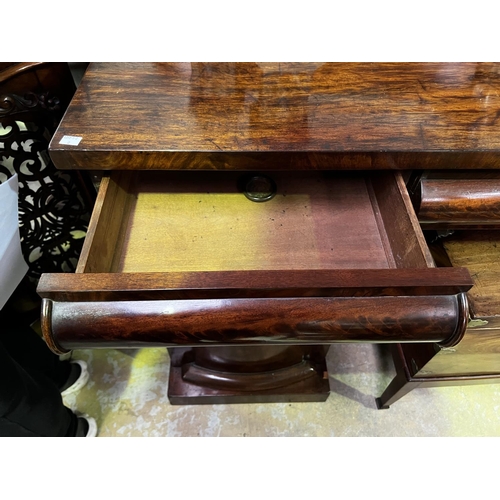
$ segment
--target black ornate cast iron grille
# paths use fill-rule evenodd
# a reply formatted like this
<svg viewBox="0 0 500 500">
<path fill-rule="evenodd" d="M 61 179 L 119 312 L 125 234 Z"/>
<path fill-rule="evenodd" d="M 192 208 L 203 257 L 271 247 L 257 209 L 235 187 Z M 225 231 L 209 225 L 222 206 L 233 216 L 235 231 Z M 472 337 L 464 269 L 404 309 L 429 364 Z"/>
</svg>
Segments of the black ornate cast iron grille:
<svg viewBox="0 0 500 500">
<path fill-rule="evenodd" d="M 28 277 L 37 280 L 43 272 L 71 272 L 75 270 L 90 218 L 91 207 L 83 195 L 77 174 L 73 172 L 62 172 L 55 168 L 48 154 L 48 145 L 62 114 L 58 99 L 47 93 L 39 94 L 29 93 L 22 97 L 13 94 L 0 96 L 0 184 L 17 173 L 19 182 L 19 221 L 22 251 L 25 259 L 29 266 Z"/>
</svg>

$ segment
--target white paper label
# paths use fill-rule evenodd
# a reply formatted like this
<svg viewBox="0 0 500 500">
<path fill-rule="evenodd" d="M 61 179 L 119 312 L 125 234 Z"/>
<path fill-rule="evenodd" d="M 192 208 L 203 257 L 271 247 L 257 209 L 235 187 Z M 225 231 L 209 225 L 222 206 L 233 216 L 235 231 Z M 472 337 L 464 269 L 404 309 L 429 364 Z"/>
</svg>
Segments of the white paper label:
<svg viewBox="0 0 500 500">
<path fill-rule="evenodd" d="M 68 145 L 73 145 L 75 146 L 79 144 L 82 139 L 82 137 L 74 136 L 70 136 L 64 135 L 66 136 L 63 136 L 59 143 L 59 144 Z"/>
</svg>

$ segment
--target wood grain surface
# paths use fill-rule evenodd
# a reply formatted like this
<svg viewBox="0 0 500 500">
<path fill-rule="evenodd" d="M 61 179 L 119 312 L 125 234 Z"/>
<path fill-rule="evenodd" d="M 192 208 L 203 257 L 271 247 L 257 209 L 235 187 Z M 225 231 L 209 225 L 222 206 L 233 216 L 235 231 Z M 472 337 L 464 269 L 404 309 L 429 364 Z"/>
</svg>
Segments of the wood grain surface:
<svg viewBox="0 0 500 500">
<path fill-rule="evenodd" d="M 266 203 L 256 203 L 248 200 L 243 193 L 245 174 L 238 172 L 198 172 L 195 177 L 189 172 L 142 172 L 120 171 L 104 177 L 76 272 L 173 272 L 251 270 L 334 269 L 426 268 L 434 266 L 400 172 L 273 172 L 268 174 L 277 184 L 277 195 Z"/>
<path fill-rule="evenodd" d="M 467 294 L 469 302 L 471 318 L 462 340 L 457 345 L 442 349 L 431 345 L 415 344 L 403 344 L 394 356 L 403 356 L 412 377 L 429 382 L 433 379 L 436 387 L 441 377 L 443 386 L 451 382 L 445 377 L 461 377 L 463 386 L 478 376 L 500 376 L 500 231 L 481 231 L 471 230 L 457 232 L 449 238 L 442 241 L 442 245 L 433 245 L 433 253 L 443 247 L 446 252 L 440 260 L 443 265 L 465 266 L 469 269 L 474 285 Z"/>
<path fill-rule="evenodd" d="M 78 267 L 77 272 L 183 272 L 198 271 L 387 268 L 396 267 L 427 268 L 433 264 L 400 174 L 391 172 L 317 172 L 269 173 L 277 186 L 276 197 L 264 203 L 255 203 L 244 197 L 242 183 L 246 175 L 236 172 L 198 172 L 195 177 L 189 172 L 123 172 L 111 172 L 102 184 Z"/>
<path fill-rule="evenodd" d="M 232 172 L 200 172 L 194 176 L 188 172 L 141 172 L 131 190 L 133 201 L 132 215 L 124 225 L 124 234 L 121 246 L 117 245 L 114 272 L 139 272 L 306 269 L 351 268 L 388 268 L 389 264 L 381 239 L 381 235 L 363 176 L 300 172 L 288 173 L 274 172 L 270 175 L 277 185 L 276 197 L 266 202 L 256 203 L 248 200 L 238 188 L 238 182 L 242 175 Z M 119 219 L 122 213 L 116 212 L 114 217 Z"/>
<path fill-rule="evenodd" d="M 65 349 L 108 347 L 134 348 L 143 347 L 207 346 L 281 344 L 325 344 L 337 342 L 451 342 L 462 334 L 462 309 L 460 296 L 443 296 L 390 297 L 280 298 L 274 300 L 264 299 L 213 299 L 93 302 L 53 302 L 51 318 L 43 319 L 52 323 L 49 334 L 56 344 Z"/>
<path fill-rule="evenodd" d="M 107 175 L 102 178 L 98 194 L 76 271 L 76 273 L 87 272 L 111 272 L 113 268 L 112 264 L 115 256 L 122 227 L 126 222 L 130 211 L 131 197 L 128 191 L 131 177 L 129 173 L 117 173 L 117 179 L 111 179 Z"/>
<path fill-rule="evenodd" d="M 377 220 L 380 224 L 379 229 L 381 234 L 386 236 L 390 250 L 386 253 L 392 256 L 396 267 L 405 268 L 423 268 L 434 267 L 434 262 L 429 250 L 412 205 L 401 173 L 384 173 L 370 176 L 370 181 L 376 201 L 375 205 L 381 213 Z"/>
<path fill-rule="evenodd" d="M 420 186 L 420 205 L 417 209 L 419 221 L 425 229 L 457 229 L 470 227 L 472 230 L 478 226 L 500 226 L 500 179 L 471 179 L 423 179 Z"/>
<path fill-rule="evenodd" d="M 463 338 L 456 346 L 443 349 L 426 363 L 422 365 L 420 370 L 415 374 L 416 378 L 444 376 L 466 376 L 486 374 L 496 374 L 500 379 L 500 317 L 491 317 L 482 319 L 483 324 L 467 328 Z"/>
<path fill-rule="evenodd" d="M 468 268 L 475 285 L 468 293 L 472 316 L 476 318 L 495 316 L 500 316 L 500 231 L 464 231 L 443 242 L 444 247 L 453 266 Z"/>
<path fill-rule="evenodd" d="M 41 297 L 61 301 L 73 302 L 84 301 L 135 300 L 148 300 L 255 297 L 352 297 L 377 296 L 452 295 L 465 292 L 473 285 L 468 270 L 464 268 L 430 268 L 426 269 L 384 269 L 260 271 L 236 271 L 173 273 L 116 273 L 44 274 L 40 279 L 37 291 Z"/>
<path fill-rule="evenodd" d="M 103 169 L 225 169 L 252 170 L 331 169 L 500 168 L 500 63 L 302 63 L 94 63 L 89 68 L 67 113 L 51 143 L 50 154 L 58 168 Z M 78 147 L 61 145 L 60 141 L 64 135 L 83 137 Z"/>
</svg>

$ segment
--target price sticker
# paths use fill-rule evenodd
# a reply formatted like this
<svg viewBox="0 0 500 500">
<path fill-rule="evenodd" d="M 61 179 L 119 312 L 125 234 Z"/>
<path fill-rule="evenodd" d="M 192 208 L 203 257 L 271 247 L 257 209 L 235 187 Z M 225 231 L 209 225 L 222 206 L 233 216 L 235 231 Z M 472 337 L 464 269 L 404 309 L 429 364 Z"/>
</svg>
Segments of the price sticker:
<svg viewBox="0 0 500 500">
<path fill-rule="evenodd" d="M 59 143 L 59 144 L 66 145 L 70 145 L 77 146 L 80 142 L 82 139 L 82 137 L 64 135 L 66 136 L 63 136 Z"/>
</svg>

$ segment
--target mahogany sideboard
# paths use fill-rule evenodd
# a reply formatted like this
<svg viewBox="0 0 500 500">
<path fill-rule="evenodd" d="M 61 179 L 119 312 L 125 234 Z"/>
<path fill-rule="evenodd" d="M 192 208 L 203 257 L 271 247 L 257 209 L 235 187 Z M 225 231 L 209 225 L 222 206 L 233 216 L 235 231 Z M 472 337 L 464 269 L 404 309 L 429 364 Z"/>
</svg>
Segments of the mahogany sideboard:
<svg viewBox="0 0 500 500">
<path fill-rule="evenodd" d="M 405 181 L 410 181 L 415 172 L 433 170 L 467 171 L 500 169 L 500 137 L 495 124 L 500 115 L 499 64 L 166 63 L 92 63 L 50 144 L 50 154 L 57 168 L 105 171 L 76 274 L 44 274 L 37 289 L 43 300 L 42 327 L 46 341 L 56 353 L 83 347 L 168 347 L 172 358 L 168 398 L 174 404 L 281 401 L 324 401 L 329 393 L 325 356 L 330 343 L 341 342 L 409 343 L 452 348 L 463 338 L 469 318 L 468 292 L 474 284 L 466 267 L 437 267 L 421 230 Z"/>
</svg>

